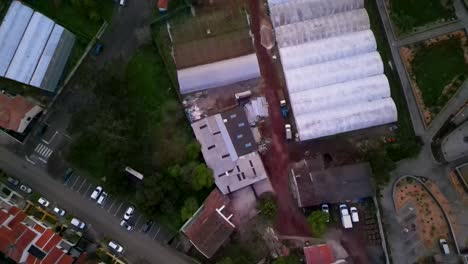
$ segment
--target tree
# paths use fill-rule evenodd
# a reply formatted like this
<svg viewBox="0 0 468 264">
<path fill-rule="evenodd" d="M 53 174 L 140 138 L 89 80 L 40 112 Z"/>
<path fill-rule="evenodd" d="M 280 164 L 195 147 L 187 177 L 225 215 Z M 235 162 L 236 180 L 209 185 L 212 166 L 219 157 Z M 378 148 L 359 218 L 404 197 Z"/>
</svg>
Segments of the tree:
<svg viewBox="0 0 468 264">
<path fill-rule="evenodd" d="M 260 210 L 260 214 L 266 219 L 273 222 L 276 217 L 277 213 L 277 205 L 275 197 L 270 193 L 261 196 L 258 208 Z"/>
<path fill-rule="evenodd" d="M 293 254 L 292 254 L 288 256 L 283 256 L 279 257 L 275 260 L 274 260 L 273 264 L 298 264 L 302 263 L 297 255 Z"/>
<path fill-rule="evenodd" d="M 211 169 L 208 168 L 205 164 L 201 163 L 196 166 L 192 174 L 192 186 L 197 192 L 205 187 L 211 187 L 213 184 L 213 178 Z"/>
<path fill-rule="evenodd" d="M 191 161 L 195 161 L 199 158 L 200 154 L 201 146 L 197 141 L 193 141 L 187 145 L 186 150 L 187 156 L 187 160 Z"/>
<path fill-rule="evenodd" d="M 393 160 L 389 158 L 389 157 L 384 149 L 378 149 L 369 151 L 366 155 L 367 160 L 369 161 L 372 168 L 373 175 L 375 180 L 378 185 L 385 185 L 389 181 L 390 177 L 389 173 L 394 170 L 396 166 Z"/>
<path fill-rule="evenodd" d="M 180 211 L 182 221 L 185 221 L 191 217 L 196 211 L 199 207 L 197 200 L 193 197 L 190 197 L 186 199 L 184 205 L 181 210 L 181 213 Z"/>
<path fill-rule="evenodd" d="M 320 211 L 314 211 L 307 217 L 307 221 L 311 229 L 312 233 L 319 237 L 322 237 L 326 230 L 327 226 L 328 215 L 324 212 Z"/>
<path fill-rule="evenodd" d="M 217 262 L 215 263 L 218 264 L 232 264 L 236 263 L 231 259 L 233 258 L 228 257 L 224 257 L 224 258 Z"/>
</svg>

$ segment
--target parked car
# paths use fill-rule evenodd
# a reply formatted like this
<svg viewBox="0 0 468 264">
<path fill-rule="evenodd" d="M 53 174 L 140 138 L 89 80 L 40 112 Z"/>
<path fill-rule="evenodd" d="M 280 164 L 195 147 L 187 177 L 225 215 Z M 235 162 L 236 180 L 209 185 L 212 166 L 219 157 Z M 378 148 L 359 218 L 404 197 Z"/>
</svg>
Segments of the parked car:
<svg viewBox="0 0 468 264">
<path fill-rule="evenodd" d="M 147 233 L 151 228 L 153 224 L 153 222 L 154 221 L 150 220 L 146 222 L 142 229 L 142 232 Z"/>
<path fill-rule="evenodd" d="M 101 205 L 99 206 L 104 206 L 105 203 L 108 196 L 108 195 L 104 190 L 99 197 L 97 201 L 97 204 Z"/>
<path fill-rule="evenodd" d="M 353 222 L 357 223 L 358 221 L 359 223 L 359 218 L 358 211 L 356 207 L 351 207 L 350 210 L 352 221 Z"/>
<path fill-rule="evenodd" d="M 330 215 L 329 214 L 329 205 L 327 204 L 322 204 L 321 209 L 321 211 L 327 214 L 327 222 L 329 222 Z"/>
<path fill-rule="evenodd" d="M 119 0 L 119 5 L 123 7 L 127 6 L 127 0 Z"/>
<path fill-rule="evenodd" d="M 104 189 L 100 186 L 97 186 L 90 196 L 91 199 L 96 200 L 99 196 L 103 190 Z"/>
<path fill-rule="evenodd" d="M 127 220 L 122 220 L 120 224 L 120 226 L 124 227 L 125 229 L 129 231 L 133 230 L 133 226 L 126 221 Z"/>
<path fill-rule="evenodd" d="M 14 186 L 18 186 L 19 182 L 19 180 L 15 178 L 11 177 L 8 177 L 7 179 L 8 183 Z"/>
<path fill-rule="evenodd" d="M 69 178 L 73 175 L 74 171 L 72 168 L 68 168 L 65 173 L 64 176 L 64 182 L 67 182 Z"/>
<path fill-rule="evenodd" d="M 289 124 L 285 124 L 285 129 L 286 139 L 288 140 L 292 140 L 292 134 L 291 125 Z"/>
<path fill-rule="evenodd" d="M 124 249 L 121 245 L 116 242 L 112 240 L 108 243 L 109 248 L 113 250 L 118 253 L 122 253 L 124 250 Z"/>
<path fill-rule="evenodd" d="M 66 211 L 58 207 L 54 207 L 53 212 L 54 210 L 54 213 L 60 216 L 64 216 L 66 212 L 64 212 Z"/>
<path fill-rule="evenodd" d="M 76 218 L 74 218 L 70 221 L 71 225 L 72 225 L 79 229 L 83 230 L 85 228 L 86 224 L 82 221 Z"/>
<path fill-rule="evenodd" d="M 133 215 L 135 209 L 133 208 L 135 207 L 129 206 L 126 210 L 123 217 L 124 220 L 129 220 Z"/>
<path fill-rule="evenodd" d="M 439 242 L 442 252 L 446 255 L 449 255 L 450 253 L 449 247 L 447 242 L 446 239 L 440 239 Z"/>
<path fill-rule="evenodd" d="M 46 207 L 48 207 L 50 204 L 50 202 L 45 199 L 46 198 L 41 197 L 38 199 L 38 203 L 43 206 Z"/>
<path fill-rule="evenodd" d="M 287 118 L 288 116 L 288 110 L 286 102 L 286 100 L 281 100 L 280 103 L 281 111 L 281 115 L 282 113 L 283 118 Z"/>
<path fill-rule="evenodd" d="M 343 227 L 346 229 L 353 228 L 351 218 L 349 214 L 348 207 L 344 204 L 339 205 L 341 217 Z"/>
<path fill-rule="evenodd" d="M 30 187 L 24 184 L 23 183 L 20 187 L 20 190 L 27 194 L 33 193 L 32 192 L 32 191 Z"/>
<path fill-rule="evenodd" d="M 102 53 L 102 52 L 104 48 L 103 44 L 99 43 L 96 43 L 95 47 L 94 48 L 94 52 L 93 52 L 95 56 L 97 56 Z"/>
</svg>

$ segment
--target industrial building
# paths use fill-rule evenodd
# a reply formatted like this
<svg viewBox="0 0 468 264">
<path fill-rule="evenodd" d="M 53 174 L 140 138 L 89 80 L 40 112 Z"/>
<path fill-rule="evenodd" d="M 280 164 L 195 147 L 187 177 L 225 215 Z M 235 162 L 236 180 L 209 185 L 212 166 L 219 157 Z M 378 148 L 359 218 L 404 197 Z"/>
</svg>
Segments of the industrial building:
<svg viewBox="0 0 468 264">
<path fill-rule="evenodd" d="M 18 1 L 13 1 L 0 27 L 0 70 L 0 76 L 39 88 L 49 92 L 54 92 L 61 78 L 74 44 L 75 40 L 75 36 L 67 30 L 50 19 Z"/>
<path fill-rule="evenodd" d="M 397 121 L 397 110 L 390 93 L 390 87 L 384 72 L 384 65 L 378 52 L 375 38 L 370 28 L 369 18 L 364 6 L 364 0 L 269 0 L 269 6 L 287 86 L 291 106 L 300 140 L 308 140 L 381 125 Z"/>
</svg>

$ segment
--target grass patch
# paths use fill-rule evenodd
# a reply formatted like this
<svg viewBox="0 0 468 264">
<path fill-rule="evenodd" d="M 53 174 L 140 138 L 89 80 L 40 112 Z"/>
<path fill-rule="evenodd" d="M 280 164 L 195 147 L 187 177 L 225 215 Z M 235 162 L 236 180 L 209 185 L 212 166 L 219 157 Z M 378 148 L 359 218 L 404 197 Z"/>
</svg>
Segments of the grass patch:
<svg viewBox="0 0 468 264">
<path fill-rule="evenodd" d="M 454 18 L 453 0 L 390 0 L 390 17 L 397 29 L 397 34 L 402 34 L 407 33 L 419 27 L 425 26 L 434 22 L 445 21 Z"/>
<path fill-rule="evenodd" d="M 429 45 L 422 44 L 416 47 L 415 55 L 411 63 L 411 71 L 419 89 L 422 93 L 422 97 L 425 107 L 435 114 L 441 110 L 465 79 L 468 72 L 468 66 L 464 58 L 464 52 L 462 46 L 462 40 L 458 37 L 451 37 L 448 39 L 439 41 Z"/>
</svg>

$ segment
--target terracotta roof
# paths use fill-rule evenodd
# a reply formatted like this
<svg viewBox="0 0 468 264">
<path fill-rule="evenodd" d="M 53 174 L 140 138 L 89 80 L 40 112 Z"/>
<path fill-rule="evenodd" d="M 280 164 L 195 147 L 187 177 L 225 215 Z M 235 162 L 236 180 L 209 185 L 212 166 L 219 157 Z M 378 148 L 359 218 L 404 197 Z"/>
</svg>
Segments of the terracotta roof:
<svg viewBox="0 0 468 264">
<path fill-rule="evenodd" d="M 6 220 L 7 220 L 10 215 L 9 213 L 3 210 L 0 210 L 0 225 L 4 223 L 5 221 Z"/>
<path fill-rule="evenodd" d="M 12 220 L 9 222 L 7 226 L 11 228 L 13 228 L 21 222 L 24 221 L 27 216 L 23 211 L 18 211 Z"/>
<path fill-rule="evenodd" d="M 43 248 L 45 245 L 50 239 L 54 234 L 54 233 L 51 229 L 47 229 L 36 242 L 35 245 L 39 248 Z"/>
<path fill-rule="evenodd" d="M 4 253 L 5 254 L 7 254 L 8 248 L 11 244 L 13 244 L 16 239 L 14 231 L 4 226 L 1 226 L 0 229 L 0 251 Z"/>
<path fill-rule="evenodd" d="M 63 251 L 56 247 L 54 247 L 52 251 L 43 259 L 42 263 L 45 264 L 53 264 L 57 262 L 62 256 L 64 253 Z"/>
<path fill-rule="evenodd" d="M 324 245 L 311 246 L 307 247 L 304 248 L 304 254 L 306 259 L 306 263 L 309 264 L 330 264 L 334 262 L 335 262 L 335 258 L 332 252 L 330 247 L 326 244 L 322 244 Z"/>
<path fill-rule="evenodd" d="M 27 256 L 26 263 L 27 264 L 35 264 L 37 258 L 34 256 L 30 254 Z"/>
<path fill-rule="evenodd" d="M 222 206 L 226 206 L 222 211 L 223 215 L 228 216 L 230 214 L 228 205 L 230 201 L 228 197 L 224 196 L 216 187 L 206 199 L 203 205 L 195 214 L 184 226 L 182 230 L 196 248 L 204 255 L 208 258 L 211 258 L 230 236 L 235 228 L 216 211 L 216 209 L 220 209 Z"/>
<path fill-rule="evenodd" d="M 158 0 L 158 7 L 160 11 L 164 11 L 168 9 L 168 0 Z"/>
<path fill-rule="evenodd" d="M 44 247 L 43 250 L 46 252 L 48 252 L 59 243 L 62 239 L 62 238 L 54 233 L 52 238 L 49 241 Z"/>
<path fill-rule="evenodd" d="M 20 132 L 24 131 L 20 131 L 21 120 L 26 117 L 26 114 L 35 107 L 35 105 L 27 101 L 21 96 L 11 97 L 4 94 L 0 93 L 0 126 L 6 129 L 15 131 Z"/>
<path fill-rule="evenodd" d="M 18 207 L 14 206 L 13 206 L 11 207 L 10 208 L 8 211 L 10 213 L 8 214 L 15 215 L 19 212 L 21 211 Z"/>
<path fill-rule="evenodd" d="M 35 232 L 29 229 L 27 229 L 16 242 L 12 252 L 9 254 L 10 258 L 14 260 L 19 263 L 23 254 L 23 253 L 26 249 L 37 236 L 38 234 Z"/>
<path fill-rule="evenodd" d="M 72 264 L 74 260 L 71 256 L 64 253 L 57 263 L 64 264 Z"/>
</svg>

